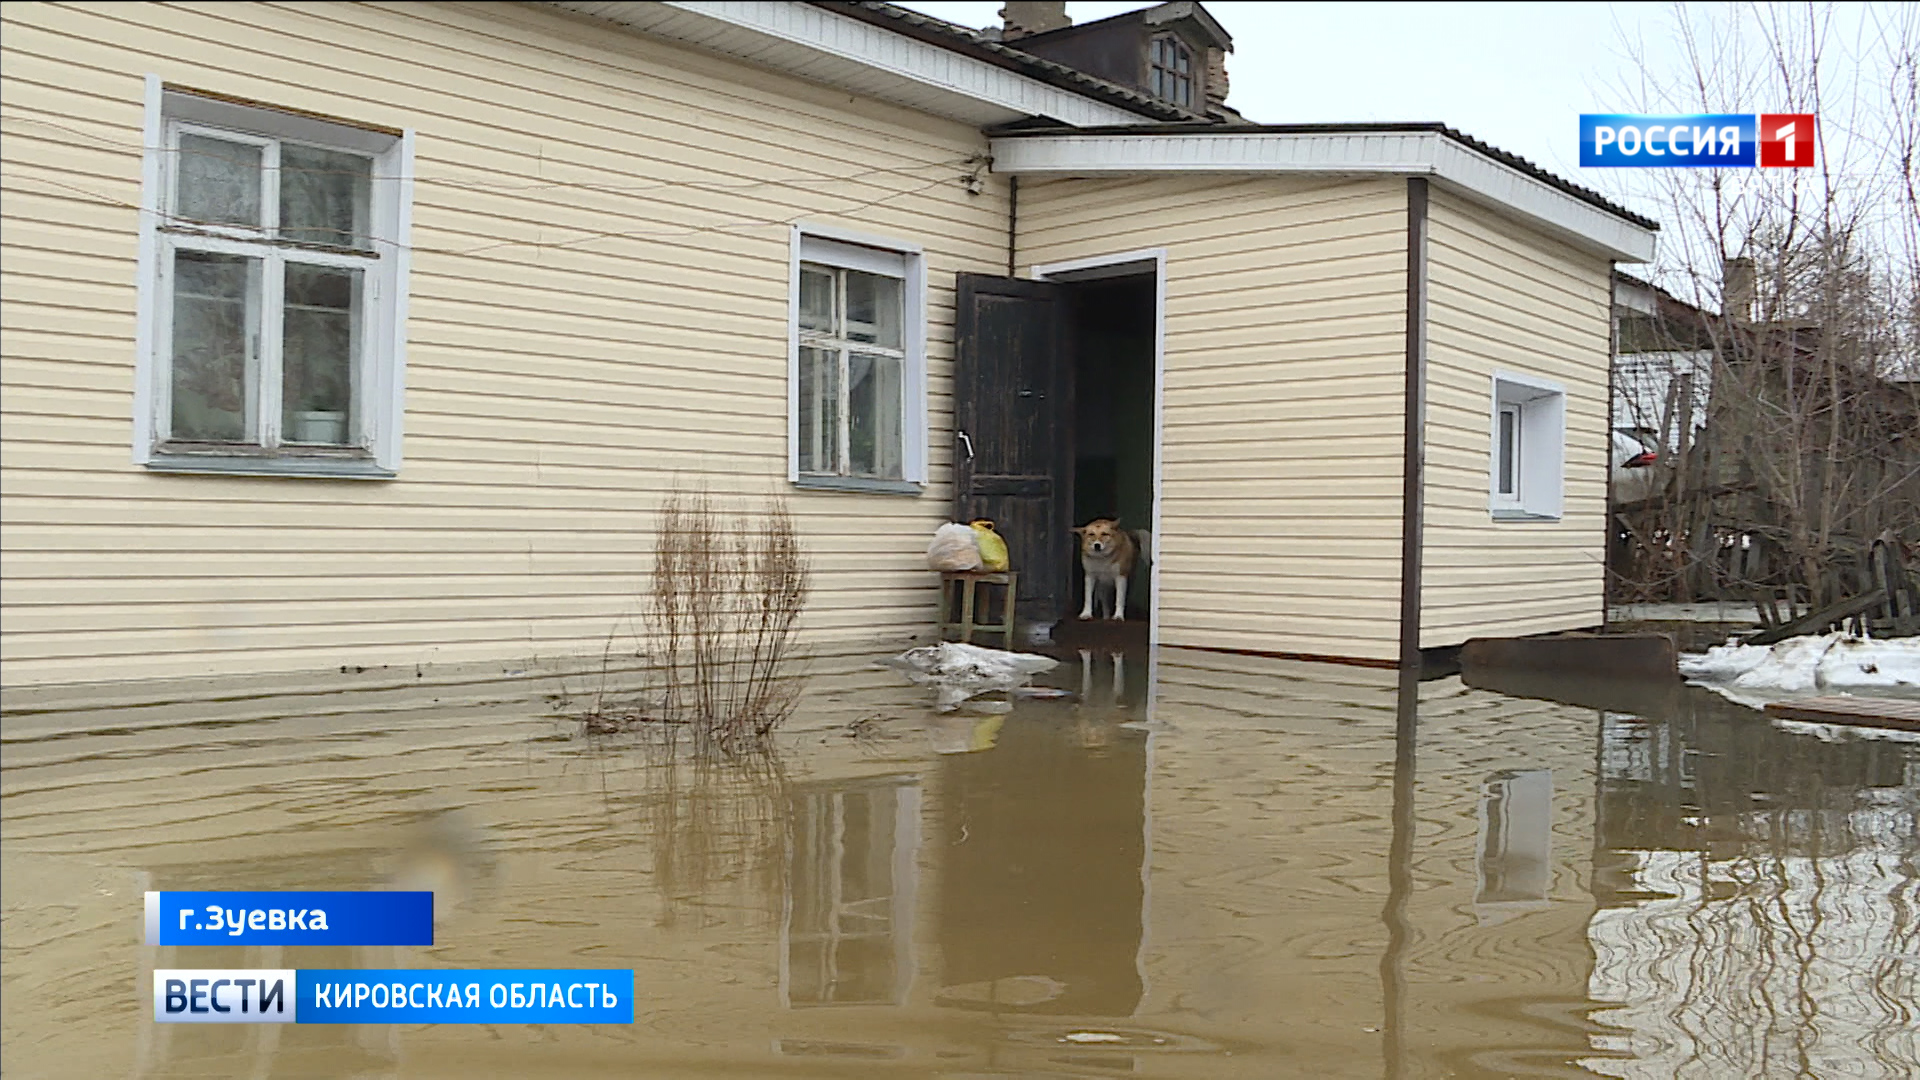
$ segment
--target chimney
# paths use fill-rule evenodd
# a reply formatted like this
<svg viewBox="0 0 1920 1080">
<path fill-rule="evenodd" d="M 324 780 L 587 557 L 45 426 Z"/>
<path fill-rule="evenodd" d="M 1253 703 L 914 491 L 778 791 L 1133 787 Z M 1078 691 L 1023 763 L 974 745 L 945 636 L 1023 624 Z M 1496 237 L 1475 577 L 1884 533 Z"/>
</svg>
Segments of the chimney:
<svg viewBox="0 0 1920 1080">
<path fill-rule="evenodd" d="M 1723 316 L 1741 322 L 1746 322 L 1752 319 L 1755 291 L 1755 267 L 1752 258 L 1728 258 L 1724 264 L 1721 302 Z"/>
<path fill-rule="evenodd" d="M 1209 48 L 1206 52 L 1205 103 L 1209 112 L 1224 105 L 1229 93 L 1230 86 L 1225 60 L 1226 52 L 1218 48 Z"/>
<path fill-rule="evenodd" d="M 1071 26 L 1073 20 L 1066 14 L 1066 0 L 1007 0 L 1000 12 L 1003 22 L 1001 41 L 1012 41 L 1019 38 Z"/>
</svg>

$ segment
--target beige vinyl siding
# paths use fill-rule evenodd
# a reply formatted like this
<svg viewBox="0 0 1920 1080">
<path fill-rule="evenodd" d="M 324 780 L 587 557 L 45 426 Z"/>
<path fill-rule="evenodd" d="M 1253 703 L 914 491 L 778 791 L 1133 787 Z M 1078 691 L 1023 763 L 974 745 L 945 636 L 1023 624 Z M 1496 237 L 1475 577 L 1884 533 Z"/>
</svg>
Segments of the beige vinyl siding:
<svg viewBox="0 0 1920 1080">
<path fill-rule="evenodd" d="M 1602 622 L 1608 431 L 1609 264 L 1436 188 L 1430 205 L 1426 458 L 1421 647 L 1453 645 L 1474 636 L 1519 635 L 1594 625 Z M 1493 521 L 1488 508 L 1493 374 L 1497 369 L 1559 382 L 1566 389 L 1563 517 L 1558 521 Z"/>
<path fill-rule="evenodd" d="M 1164 644 L 1384 660 L 1397 655 L 1407 197 L 1403 180 L 1182 177 L 1157 179 L 1022 181 L 1016 250 L 1020 267 L 1162 247 L 1167 251 L 1163 452 L 1159 554 L 1161 640 Z"/>
<path fill-rule="evenodd" d="M 4 20 L 4 410 L 5 682 L 8 686 L 384 665 L 503 663 L 599 652 L 621 633 L 648 562 L 650 513 L 678 479 L 728 492 L 786 490 L 789 221 L 806 220 L 925 245 L 928 282 L 931 486 L 921 498 L 796 492 L 791 499 L 819 573 L 804 627 L 811 641 L 901 638 L 930 624 L 935 592 L 920 552 L 948 505 L 954 272 L 1005 268 L 1006 184 L 992 178 L 979 196 L 959 182 L 986 141 L 973 129 L 520 5 L 6 5 Z M 175 85 L 416 133 L 404 463 L 397 481 L 373 482 L 159 475 L 130 464 L 144 75 Z"/>
</svg>

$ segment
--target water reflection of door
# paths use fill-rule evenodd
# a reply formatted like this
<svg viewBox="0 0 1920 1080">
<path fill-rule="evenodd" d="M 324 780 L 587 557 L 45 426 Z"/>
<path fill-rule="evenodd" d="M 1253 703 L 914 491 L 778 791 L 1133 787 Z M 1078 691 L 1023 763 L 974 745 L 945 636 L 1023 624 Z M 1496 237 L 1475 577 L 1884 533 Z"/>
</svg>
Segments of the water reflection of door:
<svg viewBox="0 0 1920 1080">
<path fill-rule="evenodd" d="M 919 826 L 919 792 L 909 779 L 891 779 L 825 788 L 796 788 L 793 797 L 793 854 L 789 877 L 790 892 L 782 936 L 781 1000 L 790 1007 L 904 1003 L 912 977 L 911 936 L 912 897 Z"/>
<path fill-rule="evenodd" d="M 1144 915 L 1146 734 L 1116 727 L 1103 745 L 1088 748 L 1072 726 L 1041 716 L 1016 716 L 1008 720 L 994 749 L 942 758 L 939 838 L 938 937 L 942 959 L 940 1003 L 955 1007 L 1062 1014 L 1125 1016 L 1134 1011 L 1143 993 L 1138 961 Z"/>
</svg>

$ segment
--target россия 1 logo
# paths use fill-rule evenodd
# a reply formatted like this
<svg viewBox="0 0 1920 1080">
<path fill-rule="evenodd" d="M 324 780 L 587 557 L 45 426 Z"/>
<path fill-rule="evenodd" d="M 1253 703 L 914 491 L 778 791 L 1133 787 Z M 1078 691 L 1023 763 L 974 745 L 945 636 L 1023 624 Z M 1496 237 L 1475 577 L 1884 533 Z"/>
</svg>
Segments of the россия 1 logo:
<svg viewBox="0 0 1920 1080">
<path fill-rule="evenodd" d="M 1581 114 L 1580 119 L 1580 163 L 1581 167 L 1811 167 L 1814 163 L 1815 117 L 1811 114 L 1707 114 L 1676 116 L 1652 116 L 1621 114 Z"/>
</svg>

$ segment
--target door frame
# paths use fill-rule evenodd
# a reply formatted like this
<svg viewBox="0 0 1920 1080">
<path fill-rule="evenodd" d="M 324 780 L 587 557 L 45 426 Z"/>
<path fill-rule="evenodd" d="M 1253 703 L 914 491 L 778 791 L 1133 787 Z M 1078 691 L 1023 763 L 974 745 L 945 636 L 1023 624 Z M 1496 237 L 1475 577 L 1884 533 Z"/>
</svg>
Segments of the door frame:
<svg viewBox="0 0 1920 1080">
<path fill-rule="evenodd" d="M 1163 480 L 1166 281 L 1167 248 L 1155 247 L 1028 266 L 1026 275 L 1029 279 L 1067 284 L 1152 273 L 1154 280 L 1152 430 L 1152 483 L 1150 525 L 1152 540 L 1149 603 L 1149 657 L 1156 657 L 1160 640 L 1162 576 L 1160 565 Z"/>
</svg>

